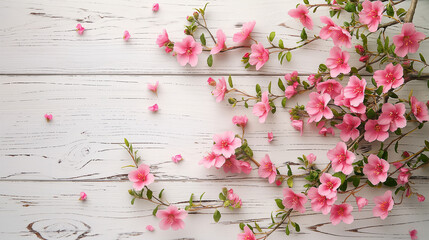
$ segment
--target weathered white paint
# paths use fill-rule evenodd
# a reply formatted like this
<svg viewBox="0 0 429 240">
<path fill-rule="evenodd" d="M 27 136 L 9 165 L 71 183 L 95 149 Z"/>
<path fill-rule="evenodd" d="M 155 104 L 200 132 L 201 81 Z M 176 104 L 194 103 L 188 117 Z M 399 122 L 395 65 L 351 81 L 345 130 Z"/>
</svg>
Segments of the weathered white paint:
<svg viewBox="0 0 429 240">
<path fill-rule="evenodd" d="M 209 151 L 213 134 L 229 130 L 240 131 L 231 122 L 232 115 L 247 114 L 249 118 L 247 138 L 258 160 L 268 153 L 284 173 L 286 162 L 298 163 L 296 157 L 313 152 L 318 156 L 317 163 L 321 167 L 327 163 L 326 152 L 338 142 L 338 137 L 322 137 L 307 127 L 302 137 L 290 125 L 288 108 L 298 103 L 304 104 L 308 101 L 305 95 L 289 101 L 287 109 L 282 109 L 279 102 L 276 115 L 270 115 L 265 124 L 259 124 L 249 109 L 240 106 L 235 109 L 225 102 L 217 104 L 209 92 L 213 89 L 205 83 L 209 76 L 220 77 L 232 72 L 236 87 L 252 93 L 257 82 L 265 89 L 271 80 L 275 89 L 277 78 L 292 70 L 297 70 L 302 74 L 313 73 L 318 64 L 324 60 L 332 43 L 322 41 L 293 53 L 293 62 L 280 66 L 274 58 L 259 72 L 244 69 L 239 60 L 244 51 L 216 56 L 212 70 L 205 66 L 205 52 L 197 68 L 181 67 L 153 43 L 157 35 L 165 26 L 173 39 L 182 39 L 181 27 L 185 22 L 184 17 L 192 12 L 192 8 L 202 6 L 204 1 L 191 0 L 185 3 L 160 1 L 161 9 L 156 15 L 149 10 L 153 2 L 129 1 L 32 1 L 28 0 L 18 1 L 5 0 L 0 2 L 0 74 L 0 173 L 0 239 L 173 239 L 235 239 L 239 222 L 263 221 L 261 225 L 268 225 L 271 211 L 277 209 L 272 199 L 281 197 L 281 189 L 259 178 L 255 170 L 249 176 L 225 174 L 221 170 L 206 169 L 197 164 L 205 152 Z M 127 153 L 119 146 L 124 137 L 128 138 L 140 152 L 145 163 L 150 164 L 158 181 L 153 185 L 154 190 L 165 188 L 165 197 L 172 202 L 187 200 L 191 193 L 199 194 L 206 192 L 204 199 L 215 200 L 222 187 L 232 187 L 243 199 L 243 209 L 233 212 L 223 208 L 221 221 L 216 225 L 212 220 L 211 211 L 191 215 L 186 219 L 187 229 L 176 232 L 158 230 L 157 219 L 150 215 L 154 206 L 138 200 L 132 207 L 127 191 L 132 185 L 125 179 L 129 169 L 120 168 L 131 163 Z M 293 213 L 293 219 L 301 225 L 302 232 L 293 236 L 299 239 L 342 239 L 347 238 L 408 239 L 408 230 L 416 227 L 421 238 L 428 235 L 428 203 L 419 203 L 412 197 L 396 207 L 385 221 L 375 218 L 371 214 L 372 203 L 361 212 L 353 212 L 356 220 L 352 225 L 341 224 L 335 227 L 329 224 L 329 217 L 313 213 L 308 205 L 306 214 Z M 213 29 L 222 28 L 230 39 L 244 21 L 257 20 L 254 36 L 262 40 L 273 29 L 291 44 L 296 41 L 301 26 L 289 18 L 286 12 L 297 3 L 274 0 L 250 3 L 241 1 L 212 1 L 209 6 L 209 24 Z M 402 141 L 399 150 L 416 151 L 421 147 L 429 132 L 427 127 Z M 426 25 L 429 2 L 420 1 L 415 20 L 419 30 L 429 35 Z M 415 81 L 408 84 L 400 93 L 405 98 L 411 88 L 420 99 L 428 100 L 426 82 Z M 415 173 L 416 190 L 426 195 L 429 189 L 427 168 Z M 81 37 L 74 32 L 74 28 L 80 19 L 88 30 Z M 146 85 L 158 80 L 160 84 L 158 96 L 147 90 Z M 131 32 L 131 41 L 126 43 L 120 38 L 125 28 Z M 177 165 L 170 160 L 174 154 L 182 154 L 185 160 Z M 159 103 L 160 111 L 154 114 L 146 109 L 154 103 Z M 371 200 L 374 196 L 382 194 L 384 190 L 376 190 L 370 193 L 361 192 Z M 77 201 L 80 190 L 88 193 L 88 201 Z M 47 112 L 54 114 L 54 120 L 48 124 L 42 117 Z M 269 131 L 273 131 L 275 140 L 269 145 L 266 138 Z M 147 233 L 145 227 L 149 223 L 157 228 L 155 233 Z M 271 239 L 284 239 L 283 227 Z M 299 179 L 294 184 L 299 187 L 305 183 Z M 422 45 L 425 53 L 429 53 L 428 48 Z M 368 144 L 365 151 L 373 151 Z M 257 74 L 268 76 L 251 76 Z"/>
</svg>

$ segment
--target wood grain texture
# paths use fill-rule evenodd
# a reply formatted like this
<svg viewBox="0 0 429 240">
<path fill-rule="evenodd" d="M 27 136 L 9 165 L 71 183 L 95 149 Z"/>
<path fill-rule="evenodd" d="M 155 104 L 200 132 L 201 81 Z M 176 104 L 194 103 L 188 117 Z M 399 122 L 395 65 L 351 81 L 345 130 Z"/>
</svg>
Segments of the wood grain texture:
<svg viewBox="0 0 429 240">
<path fill-rule="evenodd" d="M 320 40 L 293 53 L 293 61 L 282 66 L 277 62 L 277 54 L 270 55 L 272 59 L 260 71 L 246 70 L 240 60 L 246 50 L 237 50 L 235 54 L 222 54 L 214 56 L 214 68 L 206 67 L 207 52 L 200 55 L 198 68 L 180 67 L 175 59 L 167 54 L 155 44 L 155 39 L 165 27 L 173 41 L 180 41 L 184 38 L 183 25 L 187 24 L 185 17 L 193 13 L 193 8 L 203 6 L 207 1 L 196 0 L 180 1 L 160 1 L 160 11 L 154 15 L 151 10 L 152 2 L 136 0 L 96 0 L 92 1 L 80 0 L 63 1 L 47 0 L 2 0 L 0 4 L 0 54 L 0 73 L 9 74 L 35 73 L 40 74 L 101 74 L 109 73 L 116 74 L 204 74 L 209 73 L 232 74 L 258 74 L 281 75 L 286 72 L 295 70 L 307 74 L 317 71 L 317 66 L 326 60 L 333 45 L 332 41 Z M 223 29 L 227 37 L 227 46 L 234 46 L 232 35 L 240 30 L 243 23 L 253 20 L 257 22 L 252 36 L 267 45 L 266 38 L 272 30 L 277 32 L 277 39 L 282 37 L 287 47 L 296 46 L 303 25 L 286 14 L 288 10 L 294 8 L 298 1 L 269 0 L 248 2 L 244 0 L 239 1 L 210 1 L 207 16 L 209 26 L 214 33 L 218 29 Z M 419 31 L 429 35 L 429 29 L 427 28 L 429 5 L 427 1 L 420 1 L 414 20 Z M 327 9 L 321 9 L 314 15 L 315 27 L 313 31 L 308 31 L 308 36 L 317 35 L 323 25 L 318 16 L 327 14 Z M 82 23 L 87 30 L 82 37 L 75 32 L 76 23 Z M 124 30 L 129 30 L 132 36 L 129 42 L 124 42 L 122 38 Z M 391 35 L 400 31 L 399 26 L 394 26 L 385 33 Z M 398 6 L 408 9 L 409 1 Z M 424 53 L 428 55 L 429 49 L 425 43 Z M 355 55 L 350 62 L 359 63 Z M 346 19 L 341 18 L 336 22 L 341 23 Z M 373 35 L 369 39 L 379 36 Z"/>
<path fill-rule="evenodd" d="M 64 1 L 42 0 L 2 0 L 0 6 L 0 239 L 160 239 L 234 239 L 239 231 L 238 222 L 261 221 L 261 226 L 269 224 L 271 211 L 276 209 L 273 199 L 281 197 L 281 189 L 258 177 L 256 169 L 249 175 L 224 174 L 222 170 L 206 169 L 197 163 L 210 148 L 213 134 L 230 130 L 239 131 L 231 122 L 232 116 L 246 114 L 249 118 L 246 136 L 258 160 L 268 153 L 283 173 L 287 162 L 297 174 L 297 156 L 312 153 L 317 155 L 317 165 L 324 166 L 327 162 L 326 151 L 334 147 L 339 137 L 320 137 L 312 127 L 307 127 L 302 137 L 290 125 L 288 110 L 297 103 L 304 104 L 308 101 L 307 96 L 300 96 L 288 102 L 286 109 L 279 107 L 275 115 L 270 115 L 265 124 L 259 124 L 249 109 L 240 106 L 234 109 L 225 101 L 217 104 L 206 81 L 209 76 L 217 78 L 232 73 L 235 86 L 253 94 L 255 84 L 259 82 L 264 90 L 271 80 L 275 87 L 278 78 L 295 69 L 304 75 L 314 72 L 318 64 L 326 59 L 332 42 L 320 41 L 293 53 L 292 62 L 280 66 L 274 58 L 261 71 L 245 70 L 239 60 L 245 51 L 241 50 L 215 56 L 213 69 L 205 65 L 206 53 L 201 54 L 198 68 L 180 67 L 172 57 L 167 55 L 155 45 L 155 38 L 165 27 L 173 40 L 183 39 L 184 17 L 192 13 L 192 8 L 202 6 L 206 1 L 160 1 L 160 11 L 154 15 L 151 10 L 152 2 L 133 0 L 70 0 Z M 365 190 L 360 193 L 369 198 L 370 204 L 361 212 L 354 211 L 355 222 L 351 225 L 331 226 L 329 217 L 310 211 L 309 204 L 305 214 L 293 213 L 293 219 L 301 225 L 302 233 L 292 235 L 296 239 L 409 239 L 408 230 L 418 229 L 421 239 L 429 235 L 429 202 L 420 203 L 413 197 L 396 207 L 385 221 L 372 217 L 372 198 L 383 193 L 385 189 L 377 189 L 370 193 Z M 159 230 L 157 219 L 151 215 L 154 206 L 146 202 L 138 201 L 132 206 L 127 191 L 131 186 L 125 175 L 131 170 L 120 167 L 130 164 L 129 156 L 120 146 L 124 137 L 128 138 L 140 152 L 145 163 L 150 164 L 156 179 L 153 190 L 166 189 L 164 196 L 170 201 L 184 207 L 191 193 L 199 194 L 206 192 L 204 199 L 215 200 L 224 185 L 232 189 L 243 198 L 244 208 L 237 211 L 222 209 L 222 220 L 217 224 L 213 223 L 211 210 L 191 215 L 186 219 L 187 228 L 177 232 Z M 277 0 L 255 1 L 236 0 L 232 1 L 210 1 L 208 17 L 210 29 L 222 28 L 228 37 L 227 46 L 232 46 L 231 37 L 246 21 L 257 20 L 254 37 L 263 41 L 272 30 L 284 40 L 287 46 L 296 45 L 302 26 L 287 15 L 287 10 L 294 7 L 298 1 Z M 398 150 L 417 151 L 429 134 L 428 126 L 403 141 Z M 418 30 L 429 36 L 428 22 L 429 1 L 419 1 L 415 21 Z M 400 93 L 405 99 L 410 89 L 421 101 L 427 101 L 429 95 L 424 81 L 412 81 Z M 416 171 L 412 179 L 417 191 L 427 196 L 429 191 L 428 168 Z M 148 92 L 146 85 L 160 81 L 158 95 Z M 74 29 L 77 23 L 81 23 L 88 29 L 83 36 L 78 36 Z M 176 165 L 170 160 L 174 154 L 183 154 L 184 161 Z M 379 147 L 377 143 L 364 145 L 362 151 L 372 152 Z M 284 239 L 284 226 L 269 239 Z M 159 103 L 160 111 L 154 114 L 146 109 L 154 103 Z M 130 42 L 123 42 L 122 35 L 124 30 L 129 30 L 132 36 Z M 55 117 L 49 124 L 43 118 L 44 113 L 52 113 Z M 80 191 L 88 193 L 88 201 L 78 201 Z M 147 223 L 157 227 L 156 232 L 150 233 L 145 230 Z M 309 35 L 317 33 L 322 25 L 315 16 L 316 28 Z M 266 133 L 273 131 L 275 140 L 269 144 Z M 429 50 L 425 42 L 420 49 L 428 56 Z M 295 179 L 295 186 L 303 185 L 303 179 Z M 400 31 L 396 25 L 387 34 Z M 407 9 L 409 1 L 400 5 Z"/>
</svg>

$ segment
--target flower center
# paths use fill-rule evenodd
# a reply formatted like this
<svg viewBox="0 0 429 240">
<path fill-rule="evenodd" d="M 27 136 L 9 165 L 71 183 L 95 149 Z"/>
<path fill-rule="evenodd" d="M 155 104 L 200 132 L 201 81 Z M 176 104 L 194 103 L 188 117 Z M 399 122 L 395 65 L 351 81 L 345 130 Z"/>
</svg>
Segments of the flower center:
<svg viewBox="0 0 429 240">
<path fill-rule="evenodd" d="M 393 75 L 392 73 L 388 73 L 385 75 L 385 79 L 386 78 L 388 83 L 393 83 L 396 79 Z"/>
<path fill-rule="evenodd" d="M 339 163 L 341 164 L 345 159 L 345 154 L 343 153 L 339 154 L 338 153 L 337 158 Z"/>
<path fill-rule="evenodd" d="M 416 109 L 416 115 L 421 114 L 419 113 L 423 111 L 422 110 L 421 106 L 417 106 Z"/>
<path fill-rule="evenodd" d="M 344 209 L 343 208 L 339 208 L 337 212 L 337 213 L 339 216 L 343 216 L 344 214 Z"/>
<path fill-rule="evenodd" d="M 404 36 L 403 41 L 406 46 L 412 45 L 413 43 L 413 42 L 410 38 L 410 36 Z"/>
<path fill-rule="evenodd" d="M 383 173 L 383 165 L 379 164 L 377 164 L 377 166 L 375 168 L 374 173 L 377 175 L 379 175 Z"/>
<path fill-rule="evenodd" d="M 327 182 L 326 184 L 328 188 L 332 190 L 334 186 L 332 182 Z"/>
<path fill-rule="evenodd" d="M 374 127 L 376 132 L 380 132 L 381 130 L 381 129 L 380 125 L 376 124 L 378 125 L 374 125 L 376 126 Z"/>
<path fill-rule="evenodd" d="M 186 52 L 187 55 L 192 55 L 192 48 L 189 48 Z"/>
<path fill-rule="evenodd" d="M 146 180 L 146 176 L 143 174 L 139 172 L 137 176 L 138 179 L 142 181 L 145 181 Z"/>
<path fill-rule="evenodd" d="M 338 58 L 337 60 L 337 64 L 340 65 L 344 63 L 344 60 L 342 58 Z"/>
<path fill-rule="evenodd" d="M 386 201 L 380 204 L 380 209 L 383 211 L 388 211 L 389 203 Z"/>
<path fill-rule="evenodd" d="M 354 89 L 354 91 L 357 95 L 358 94 L 362 93 L 363 91 L 362 87 L 358 86 Z"/>
<path fill-rule="evenodd" d="M 170 214 L 169 216 L 168 214 L 168 220 L 167 221 L 171 224 L 173 224 L 175 221 L 175 215 L 174 214 Z"/>
<path fill-rule="evenodd" d="M 377 18 L 378 16 L 378 14 L 376 10 L 371 10 L 371 13 L 370 11 L 369 16 L 373 18 Z"/>
<path fill-rule="evenodd" d="M 222 148 L 227 148 L 229 146 L 229 142 L 226 140 L 222 140 L 221 143 Z"/>
</svg>

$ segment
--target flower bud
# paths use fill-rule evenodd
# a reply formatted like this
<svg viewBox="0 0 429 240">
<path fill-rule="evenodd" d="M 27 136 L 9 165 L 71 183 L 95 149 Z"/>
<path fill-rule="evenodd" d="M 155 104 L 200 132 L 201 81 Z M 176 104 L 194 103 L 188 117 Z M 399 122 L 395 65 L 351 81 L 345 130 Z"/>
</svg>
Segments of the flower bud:
<svg viewBox="0 0 429 240">
<path fill-rule="evenodd" d="M 172 50 L 172 48 L 170 48 L 167 46 L 166 48 L 165 46 L 165 51 L 166 53 L 170 53 Z"/>
<path fill-rule="evenodd" d="M 213 78 L 209 77 L 207 81 L 209 85 L 214 86 L 216 86 L 216 82 Z"/>
<path fill-rule="evenodd" d="M 187 16 L 186 19 L 187 21 L 191 22 L 195 19 L 191 16 Z"/>
<path fill-rule="evenodd" d="M 408 158 L 410 156 L 408 152 L 406 151 L 405 150 L 402 154 L 403 159 L 404 158 Z"/>
<path fill-rule="evenodd" d="M 365 52 L 365 50 L 363 46 L 361 45 L 355 45 L 355 49 L 358 54 L 363 55 Z"/>
<path fill-rule="evenodd" d="M 188 29 L 185 29 L 184 32 L 186 35 L 191 35 Z"/>
<path fill-rule="evenodd" d="M 245 53 L 243 57 L 244 58 L 249 58 L 250 54 L 251 53 Z"/>
<path fill-rule="evenodd" d="M 369 59 L 369 55 L 365 55 L 361 57 L 360 57 L 359 61 L 364 62 L 365 62 Z"/>
<path fill-rule="evenodd" d="M 197 18 L 198 20 L 199 14 L 198 12 L 194 12 L 193 15 L 193 16 L 196 20 Z"/>
</svg>

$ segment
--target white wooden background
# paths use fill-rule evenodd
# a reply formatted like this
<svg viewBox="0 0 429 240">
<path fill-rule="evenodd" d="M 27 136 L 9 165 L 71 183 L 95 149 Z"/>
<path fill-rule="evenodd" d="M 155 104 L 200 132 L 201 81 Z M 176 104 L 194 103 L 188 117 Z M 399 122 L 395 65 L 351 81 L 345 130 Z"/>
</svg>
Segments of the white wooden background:
<svg viewBox="0 0 429 240">
<path fill-rule="evenodd" d="M 210 148 L 212 135 L 227 130 L 239 131 L 231 122 L 232 115 L 247 114 L 250 120 L 247 137 L 258 159 L 268 152 L 273 160 L 284 172 L 285 162 L 296 162 L 299 155 L 314 152 L 321 167 L 327 163 L 326 151 L 339 141 L 338 137 L 321 137 L 315 132 L 307 129 L 302 137 L 290 126 L 287 109 L 280 109 L 263 124 L 259 124 L 250 111 L 240 107 L 233 109 L 225 102 L 216 104 L 205 81 L 209 76 L 218 77 L 232 74 L 236 87 L 252 92 L 256 83 L 262 83 L 263 87 L 292 70 L 297 70 L 303 76 L 314 72 L 320 62 L 324 62 L 333 43 L 321 41 L 293 53 L 293 61 L 281 66 L 274 58 L 258 72 L 244 69 L 239 60 L 245 51 L 237 49 L 234 53 L 215 55 L 213 68 L 208 68 L 205 63 L 207 55 L 203 53 L 196 68 L 180 67 L 174 58 L 167 55 L 154 44 L 157 36 L 165 27 L 173 40 L 182 40 L 185 17 L 192 13 L 192 8 L 202 6 L 206 1 L 160 1 L 160 11 L 154 15 L 151 10 L 153 2 L 138 0 L 1 0 L 0 8 L 0 239 L 235 239 L 239 231 L 238 222 L 262 221 L 261 225 L 269 223 L 270 211 L 276 209 L 273 199 L 281 197 L 281 188 L 269 184 L 253 171 L 250 176 L 225 174 L 218 170 L 204 168 L 197 163 Z M 144 161 L 151 166 L 156 178 L 153 188 L 157 190 L 165 188 L 165 197 L 175 203 L 187 199 L 192 192 L 198 195 L 206 191 L 205 199 L 215 199 L 223 186 L 231 187 L 243 198 L 243 208 L 237 211 L 223 210 L 221 222 L 214 224 L 210 211 L 190 215 L 186 220 L 186 229 L 175 232 L 159 230 L 157 219 L 151 215 L 153 204 L 137 201 L 132 207 L 127 190 L 132 187 L 126 176 L 129 170 L 120 168 L 131 163 L 127 154 L 119 145 L 126 136 L 140 151 Z M 332 226 L 328 217 L 311 211 L 308 204 L 306 214 L 293 213 L 293 219 L 301 224 L 301 233 L 293 234 L 294 239 L 343 239 L 347 238 L 394 239 L 409 239 L 408 231 L 416 227 L 422 240 L 429 235 L 429 203 L 418 203 L 415 198 L 405 200 L 403 205 L 395 208 L 385 221 L 372 217 L 372 197 L 384 193 L 382 188 L 369 193 L 370 204 L 361 212 L 353 212 L 356 221 L 351 225 Z M 232 34 L 241 28 L 242 23 L 252 20 L 257 22 L 253 36 L 262 40 L 272 29 L 291 47 L 298 39 L 302 26 L 287 15 L 287 11 L 295 6 L 297 1 L 272 0 L 260 1 L 210 1 L 207 15 L 209 27 L 215 29 L 222 28 L 228 37 L 227 44 L 232 47 Z M 420 1 L 415 18 L 417 29 L 429 36 L 428 21 L 429 1 Z M 401 143 L 400 150 L 416 151 L 429 134 L 427 127 Z M 428 197 L 428 169 L 423 169 L 412 178 L 417 190 Z M 421 100 L 428 100 L 427 83 L 415 81 L 404 89 L 404 97 L 411 88 Z M 146 89 L 146 84 L 160 81 L 158 97 Z M 174 154 L 182 154 L 185 160 L 177 165 L 170 160 Z M 159 103 L 160 111 L 155 114 L 148 112 L 147 106 Z M 87 29 L 81 37 L 74 30 L 78 22 Z M 121 40 L 124 30 L 130 31 L 132 37 L 128 43 Z M 276 139 L 269 145 L 265 135 L 272 130 Z M 53 114 L 54 120 L 48 124 L 43 117 L 46 112 Z M 78 201 L 80 191 L 88 193 L 87 202 Z M 308 35 L 317 34 L 322 24 L 315 18 L 315 30 Z M 283 227 L 271 239 L 284 239 Z M 144 230 L 147 224 L 155 225 L 156 231 L 152 233 Z M 425 41 L 421 49 L 429 56 L 428 46 Z M 304 95 L 296 100 L 304 105 L 307 101 Z M 296 180 L 296 185 L 303 185 L 303 180 Z M 400 30 L 396 25 L 389 33 Z M 401 5 L 407 9 L 409 1 Z M 287 106 L 294 106 L 294 99 Z"/>
</svg>

